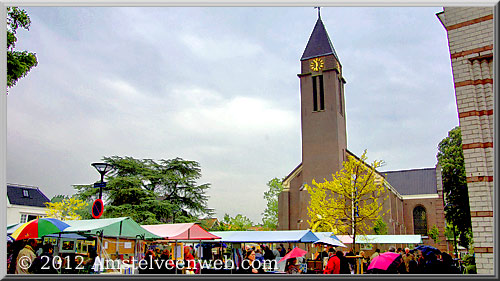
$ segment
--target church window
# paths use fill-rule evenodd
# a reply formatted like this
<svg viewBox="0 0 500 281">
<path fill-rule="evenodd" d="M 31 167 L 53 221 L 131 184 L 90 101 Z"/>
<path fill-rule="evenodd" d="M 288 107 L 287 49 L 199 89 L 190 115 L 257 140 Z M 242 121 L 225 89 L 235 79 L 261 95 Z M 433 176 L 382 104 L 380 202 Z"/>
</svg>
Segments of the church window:
<svg viewBox="0 0 500 281">
<path fill-rule="evenodd" d="M 312 78 L 313 88 L 313 111 L 318 111 L 317 96 L 317 76 L 313 76 Z"/>
<path fill-rule="evenodd" d="M 320 110 L 324 110 L 325 109 L 324 100 L 324 90 L 323 75 L 320 75 L 319 77 L 319 81 L 320 99 Z"/>
<path fill-rule="evenodd" d="M 325 109 L 324 90 L 324 86 L 323 75 L 312 76 L 313 92 L 313 111 L 321 111 Z M 319 102 L 318 100 L 319 97 Z"/>
<path fill-rule="evenodd" d="M 425 208 L 421 206 L 414 207 L 413 214 L 414 230 L 414 234 L 425 235 L 427 235 L 427 221 L 426 212 Z"/>
<path fill-rule="evenodd" d="M 339 78 L 338 82 L 338 86 L 339 102 L 339 111 L 342 116 L 343 113 L 343 105 L 342 92 L 343 84 L 341 80 Z"/>
</svg>

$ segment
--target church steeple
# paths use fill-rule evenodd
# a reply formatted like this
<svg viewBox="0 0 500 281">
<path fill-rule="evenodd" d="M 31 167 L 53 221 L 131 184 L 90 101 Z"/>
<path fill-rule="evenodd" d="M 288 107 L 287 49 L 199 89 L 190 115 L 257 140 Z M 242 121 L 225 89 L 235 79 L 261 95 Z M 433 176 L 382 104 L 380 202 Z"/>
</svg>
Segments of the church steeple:
<svg viewBox="0 0 500 281">
<path fill-rule="evenodd" d="M 291 200 L 289 205 L 298 209 L 291 215 L 290 226 L 295 227 L 295 221 L 305 221 L 309 220 L 307 207 L 309 203 L 309 193 L 300 187 L 304 183 L 311 186 L 313 180 L 323 183 L 324 179 L 332 180 L 332 175 L 341 170 L 347 147 L 346 122 L 345 116 L 344 85 L 345 81 L 342 75 L 342 67 L 319 14 L 318 18 L 301 59 L 301 72 L 297 75 L 300 79 L 301 113 L 302 148 L 302 161 L 300 177 L 294 185 L 290 185 L 291 194 L 297 192 L 289 197 L 296 196 L 301 203 Z M 307 224 L 297 225 L 297 229 L 305 229 Z"/>
<path fill-rule="evenodd" d="M 301 58 L 301 61 L 316 57 L 322 56 L 329 55 L 333 54 L 338 61 L 339 61 L 338 57 L 332 44 L 324 25 L 322 21 L 319 12 L 318 8 L 318 19 L 312 32 L 303 54 Z"/>
</svg>

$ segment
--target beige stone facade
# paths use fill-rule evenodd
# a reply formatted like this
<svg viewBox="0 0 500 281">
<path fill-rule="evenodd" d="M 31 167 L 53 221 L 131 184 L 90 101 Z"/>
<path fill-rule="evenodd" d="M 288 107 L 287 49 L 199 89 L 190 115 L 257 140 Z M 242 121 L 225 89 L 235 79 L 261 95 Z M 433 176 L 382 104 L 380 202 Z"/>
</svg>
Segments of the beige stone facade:
<svg viewBox="0 0 500 281">
<path fill-rule="evenodd" d="M 493 7 L 445 7 L 443 12 L 436 14 L 447 31 L 454 80 L 456 99 L 462 138 L 472 223 L 474 244 L 478 274 L 494 274 L 493 245 L 494 230 L 493 217 L 494 184 L 493 179 L 494 169 L 493 138 L 494 134 L 493 111 L 494 102 L 493 85 L 493 52 L 494 30 Z"/>
</svg>

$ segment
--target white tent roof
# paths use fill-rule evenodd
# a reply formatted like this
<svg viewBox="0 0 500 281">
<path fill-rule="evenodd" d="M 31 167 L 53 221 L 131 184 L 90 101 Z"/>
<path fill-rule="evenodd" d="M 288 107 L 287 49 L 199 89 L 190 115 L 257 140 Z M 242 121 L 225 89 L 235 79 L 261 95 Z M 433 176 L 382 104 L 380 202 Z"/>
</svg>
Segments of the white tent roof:
<svg viewBox="0 0 500 281">
<path fill-rule="evenodd" d="M 356 243 L 363 244 L 418 244 L 422 243 L 421 235 L 356 235 Z M 345 244 L 352 244 L 352 236 L 348 235 L 336 235 L 339 239 L 339 240 Z"/>
<path fill-rule="evenodd" d="M 346 247 L 343 243 L 334 236 L 326 232 L 318 232 L 314 234 L 320 238 L 320 239 L 312 243 L 315 244 L 323 244 L 330 245 L 338 247 L 338 246 L 342 247 Z"/>
<path fill-rule="evenodd" d="M 257 242 L 278 243 L 276 242 L 293 243 L 311 243 L 319 239 L 314 233 L 309 230 L 290 230 L 288 231 L 216 231 L 210 232 L 214 235 L 221 237 L 221 239 L 216 239 L 215 241 L 241 243 Z"/>
</svg>

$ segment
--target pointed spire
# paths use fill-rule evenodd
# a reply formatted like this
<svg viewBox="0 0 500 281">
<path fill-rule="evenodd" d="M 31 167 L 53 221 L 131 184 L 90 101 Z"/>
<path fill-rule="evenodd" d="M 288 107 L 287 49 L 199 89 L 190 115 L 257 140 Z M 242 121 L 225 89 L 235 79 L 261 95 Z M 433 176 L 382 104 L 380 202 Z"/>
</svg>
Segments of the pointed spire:
<svg viewBox="0 0 500 281">
<path fill-rule="evenodd" d="M 318 18 L 316 23 L 300 61 L 316 57 L 332 54 L 334 55 L 336 59 L 340 62 L 326 30 L 320 16 L 320 10 L 318 6 Z"/>
</svg>

